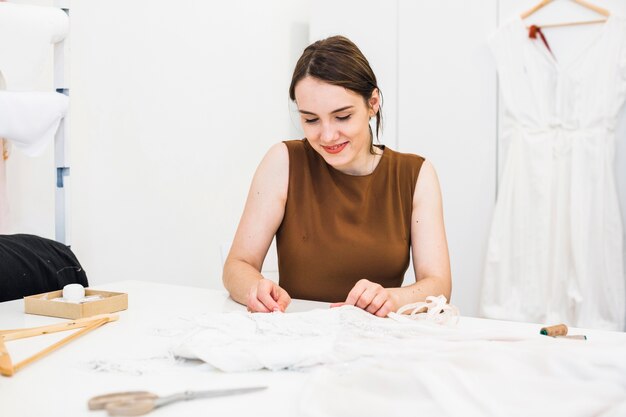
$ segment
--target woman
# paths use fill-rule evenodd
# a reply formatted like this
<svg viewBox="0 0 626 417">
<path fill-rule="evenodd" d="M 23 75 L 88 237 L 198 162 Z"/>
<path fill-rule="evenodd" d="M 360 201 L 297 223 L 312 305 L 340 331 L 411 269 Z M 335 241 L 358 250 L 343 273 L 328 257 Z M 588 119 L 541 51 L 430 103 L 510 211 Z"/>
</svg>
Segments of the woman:
<svg viewBox="0 0 626 417">
<path fill-rule="evenodd" d="M 373 134 L 368 122 L 375 116 L 377 137 L 382 123 L 381 94 L 374 74 L 367 60 L 356 46 L 345 37 L 335 36 L 312 44 L 306 48 L 296 65 L 289 92 L 297 105 L 306 139 L 277 143 L 267 153 L 255 173 L 245 208 L 230 251 L 224 266 L 223 281 L 232 298 L 254 312 L 285 311 L 292 297 L 329 302 L 334 306 L 350 304 L 382 317 L 406 304 L 424 300 L 427 296 L 444 294 L 449 300 L 451 288 L 449 258 L 443 220 L 441 194 L 434 167 L 420 156 L 400 153 L 381 145 L 373 145 Z M 259 271 L 274 236 L 276 236 L 279 265 L 279 285 L 264 278 Z M 400 287 L 409 262 L 409 250 L 413 255 L 416 283 L 405 287 Z"/>
</svg>

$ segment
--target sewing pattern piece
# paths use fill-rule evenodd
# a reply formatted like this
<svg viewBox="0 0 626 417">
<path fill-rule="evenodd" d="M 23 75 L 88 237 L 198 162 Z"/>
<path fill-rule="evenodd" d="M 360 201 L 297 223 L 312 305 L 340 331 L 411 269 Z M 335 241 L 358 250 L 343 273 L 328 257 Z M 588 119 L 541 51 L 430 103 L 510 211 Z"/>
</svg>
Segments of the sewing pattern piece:
<svg viewBox="0 0 626 417">
<path fill-rule="evenodd" d="M 579 327 L 623 330 L 626 313 L 626 299 L 623 252 L 623 228 L 618 200 L 614 168 L 617 120 L 626 96 L 626 20 L 611 15 L 573 60 L 558 62 L 542 42 L 528 37 L 528 31 L 521 19 L 517 18 L 502 26 L 489 41 L 497 66 L 505 112 L 502 122 L 501 141 L 506 149 L 498 195 L 488 243 L 480 312 L 483 316 L 498 319 L 535 322 L 564 322 Z"/>
</svg>

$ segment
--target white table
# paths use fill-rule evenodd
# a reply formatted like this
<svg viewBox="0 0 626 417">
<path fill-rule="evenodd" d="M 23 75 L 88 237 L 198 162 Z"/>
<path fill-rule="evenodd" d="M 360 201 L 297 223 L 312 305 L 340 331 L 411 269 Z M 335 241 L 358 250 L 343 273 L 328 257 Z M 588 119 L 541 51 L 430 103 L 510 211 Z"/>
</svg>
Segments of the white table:
<svg viewBox="0 0 626 417">
<path fill-rule="evenodd" d="M 269 388 L 262 392 L 222 398 L 198 400 L 175 404 L 152 411 L 151 416 L 209 415 L 216 416 L 234 415 L 276 416 L 295 416 L 299 391 L 307 381 L 308 373 L 288 371 L 275 372 L 265 371 L 228 374 L 211 370 L 205 365 L 188 365 L 173 366 L 168 369 L 156 369 L 143 375 L 134 375 L 118 372 L 97 372 L 89 367 L 99 358 L 118 358 L 149 357 L 163 351 L 168 340 L 155 333 L 155 329 L 164 328 L 173 318 L 193 316 L 209 312 L 244 310 L 244 307 L 232 301 L 224 291 L 133 281 L 126 281 L 99 286 L 95 289 L 125 292 L 129 294 L 129 309 L 121 312 L 118 322 L 109 323 L 70 343 L 22 369 L 12 377 L 0 377 L 0 415 L 4 417 L 73 416 L 106 416 L 104 411 L 89 412 L 86 405 L 89 398 L 109 392 L 135 390 L 146 390 L 162 395 L 189 390 L 265 385 Z M 63 321 L 63 319 L 23 314 L 23 300 L 0 303 L 0 329 L 11 329 L 44 325 Z M 462 317 L 458 325 L 464 328 L 488 329 L 494 331 L 516 329 L 520 335 L 537 333 L 541 326 L 536 324 L 518 323 Z M 58 334 L 8 342 L 7 346 L 14 363 L 66 335 Z M 585 334 L 595 340 L 626 340 L 626 333 L 573 329 L 572 333 Z M 324 303 L 294 300 L 287 312 L 301 311 L 328 306 Z"/>
</svg>

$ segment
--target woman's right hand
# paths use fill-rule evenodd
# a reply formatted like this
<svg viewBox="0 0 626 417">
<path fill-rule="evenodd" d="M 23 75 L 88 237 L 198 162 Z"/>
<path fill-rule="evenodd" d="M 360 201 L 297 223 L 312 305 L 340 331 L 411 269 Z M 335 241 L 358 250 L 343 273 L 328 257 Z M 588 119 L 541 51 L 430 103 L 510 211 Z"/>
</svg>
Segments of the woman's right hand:
<svg viewBox="0 0 626 417">
<path fill-rule="evenodd" d="M 249 290 L 246 303 L 248 311 L 253 312 L 275 312 L 277 311 L 284 312 L 290 303 L 291 302 L 291 298 L 287 292 L 272 280 L 264 279 L 259 280 L 257 284 L 252 286 Z"/>
</svg>

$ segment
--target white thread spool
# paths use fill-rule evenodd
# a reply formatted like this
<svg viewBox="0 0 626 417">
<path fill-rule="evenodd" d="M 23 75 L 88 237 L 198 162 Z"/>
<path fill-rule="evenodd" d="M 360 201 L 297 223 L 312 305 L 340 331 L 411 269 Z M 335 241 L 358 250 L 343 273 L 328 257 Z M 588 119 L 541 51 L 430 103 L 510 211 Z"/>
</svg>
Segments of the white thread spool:
<svg viewBox="0 0 626 417">
<path fill-rule="evenodd" d="M 69 284 L 63 287 L 63 298 L 67 301 L 77 301 L 82 300 L 85 296 L 85 289 L 82 285 L 77 283 L 72 283 L 74 284 Z"/>
</svg>

